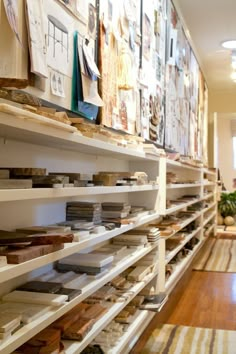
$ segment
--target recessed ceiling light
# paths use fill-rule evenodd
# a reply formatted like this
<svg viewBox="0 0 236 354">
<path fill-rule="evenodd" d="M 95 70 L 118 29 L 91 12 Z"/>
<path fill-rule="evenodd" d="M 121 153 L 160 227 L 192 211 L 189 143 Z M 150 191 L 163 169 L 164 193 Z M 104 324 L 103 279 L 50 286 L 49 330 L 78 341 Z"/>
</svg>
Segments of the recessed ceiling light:
<svg viewBox="0 0 236 354">
<path fill-rule="evenodd" d="M 234 40 L 228 40 L 221 43 L 222 46 L 227 49 L 236 49 L 236 39 Z"/>
</svg>

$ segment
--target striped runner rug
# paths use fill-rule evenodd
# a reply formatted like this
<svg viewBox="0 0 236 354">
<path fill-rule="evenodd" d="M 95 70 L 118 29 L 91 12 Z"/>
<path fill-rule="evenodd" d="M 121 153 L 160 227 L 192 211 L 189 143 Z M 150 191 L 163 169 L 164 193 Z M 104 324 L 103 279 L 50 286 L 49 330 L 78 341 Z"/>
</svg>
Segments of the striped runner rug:
<svg viewBox="0 0 236 354">
<path fill-rule="evenodd" d="M 138 353 L 145 354 L 236 354 L 236 332 L 227 330 L 218 330 L 185 326 L 171 325 L 166 324 L 154 330 L 148 340 L 144 348 Z"/>
<path fill-rule="evenodd" d="M 205 247 L 200 257 L 197 261 L 193 266 L 194 270 L 204 271 L 227 272 L 236 272 L 236 239 L 227 239 L 211 238 L 209 240 L 208 247 Z"/>
</svg>

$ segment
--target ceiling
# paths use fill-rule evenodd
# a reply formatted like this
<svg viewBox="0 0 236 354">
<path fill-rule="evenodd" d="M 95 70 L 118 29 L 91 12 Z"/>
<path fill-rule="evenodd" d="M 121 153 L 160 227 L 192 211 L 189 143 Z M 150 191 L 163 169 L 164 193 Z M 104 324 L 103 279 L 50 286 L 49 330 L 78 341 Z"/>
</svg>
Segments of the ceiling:
<svg viewBox="0 0 236 354">
<path fill-rule="evenodd" d="M 193 48 L 203 72 L 208 85 L 209 89 L 222 90 L 236 90 L 236 83 L 231 80 L 230 76 L 232 72 L 231 63 L 231 51 L 223 48 L 220 44 L 225 40 L 236 39 L 236 0 L 173 0 L 173 1 L 180 16 L 185 24 L 185 31 L 190 40 L 193 45 Z"/>
</svg>

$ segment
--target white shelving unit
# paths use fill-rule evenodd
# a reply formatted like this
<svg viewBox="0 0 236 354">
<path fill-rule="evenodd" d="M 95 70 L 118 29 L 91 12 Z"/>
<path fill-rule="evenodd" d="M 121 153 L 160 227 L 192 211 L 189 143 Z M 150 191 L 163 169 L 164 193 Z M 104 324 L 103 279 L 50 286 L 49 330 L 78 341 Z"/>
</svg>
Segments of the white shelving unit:
<svg viewBox="0 0 236 354">
<path fill-rule="evenodd" d="M 172 251 L 167 253 L 166 258 L 166 264 L 168 264 L 175 256 L 194 236 L 200 232 L 201 228 L 199 227 L 191 233 L 182 241 L 178 247 L 177 247 Z"/>
<path fill-rule="evenodd" d="M 204 182 L 203 189 L 208 191 L 209 192 L 208 196 L 205 200 L 209 202 L 210 203 L 207 208 L 204 212 L 202 225 L 204 229 L 210 221 L 211 225 L 212 226 L 209 226 L 207 230 L 206 237 L 210 235 L 212 232 L 215 236 L 217 232 L 217 224 L 216 220 L 217 216 L 217 175 L 216 171 L 210 170 L 205 168 L 204 170 L 203 168 L 203 176 Z M 211 212 L 210 216 L 208 213 L 211 211 Z"/>
<path fill-rule="evenodd" d="M 183 261 L 178 264 L 177 265 L 173 273 L 168 279 L 165 284 L 165 292 L 169 294 L 174 288 L 178 281 L 181 279 L 182 275 L 184 272 L 186 270 L 196 254 L 203 245 L 204 241 L 202 240 L 195 246 L 192 252 L 183 259 Z"/>
<path fill-rule="evenodd" d="M 154 191 L 159 189 L 157 185 L 144 185 L 140 186 L 123 186 L 111 187 L 107 186 L 101 187 L 82 187 L 60 188 L 42 188 L 7 190 L 0 190 L 0 198 L 2 202 L 5 201 L 29 200 L 40 199 L 70 198 L 73 198 L 81 196 L 113 194 L 122 193 L 141 192 Z"/>
<path fill-rule="evenodd" d="M 192 188 L 199 187 L 203 184 L 199 183 L 195 183 L 191 184 L 185 183 L 187 184 L 167 184 L 166 188 L 169 189 L 173 189 L 188 188 Z"/>
<path fill-rule="evenodd" d="M 157 275 L 157 271 L 146 277 L 143 281 L 136 284 L 128 291 L 133 294 L 127 298 L 127 300 L 120 303 L 114 304 L 109 306 L 108 312 L 98 321 L 82 342 L 63 341 L 64 346 L 67 354 L 75 354 L 79 353 L 101 332 L 126 305 L 128 305 L 131 300 Z"/>
<path fill-rule="evenodd" d="M 186 203 L 182 203 L 176 206 L 170 208 L 166 208 L 166 209 L 163 214 L 161 212 L 161 215 L 167 215 L 172 214 L 176 212 L 186 208 L 190 206 L 195 204 L 196 203 L 201 201 L 200 197 L 199 199 L 196 199 L 192 201 Z"/>
<path fill-rule="evenodd" d="M 10 353 L 36 334 L 41 330 L 45 328 L 57 319 L 70 310 L 100 288 L 133 264 L 157 247 L 157 243 L 141 250 L 139 250 L 132 255 L 123 260 L 118 264 L 110 269 L 102 278 L 92 281 L 88 280 L 87 284 L 82 288 L 82 294 L 77 297 L 64 305 L 55 310 L 52 309 L 38 319 L 33 321 L 34 327 L 31 323 L 24 326 L 20 329 L 12 336 L 8 340 L 4 341 L 0 348 L 1 354 Z"/>
<path fill-rule="evenodd" d="M 65 244 L 64 249 L 60 250 L 44 256 L 34 259 L 25 262 L 17 265 L 9 264 L 6 266 L 0 268 L 0 278 L 2 282 L 9 280 L 33 270 L 51 263 L 74 253 L 79 252 L 88 248 L 96 245 L 100 243 L 111 239 L 134 228 L 155 220 L 159 216 L 156 212 L 155 214 L 148 216 L 143 217 L 138 221 L 134 223 L 128 225 L 122 226 L 111 231 L 108 231 L 102 234 L 98 235 L 92 234 L 88 237 L 82 241 L 78 242 L 74 242 L 70 244 Z"/>
<path fill-rule="evenodd" d="M 173 236 L 176 232 L 172 235 L 168 237 L 162 237 L 159 243 L 159 274 L 158 281 L 159 291 L 170 294 L 176 284 L 180 279 L 185 270 L 186 270 L 194 257 L 204 243 L 206 239 L 204 236 L 204 228 L 211 220 L 212 224 L 208 229 L 208 236 L 211 232 L 215 233 L 216 201 L 216 173 L 205 168 L 197 168 L 171 161 L 165 161 L 164 157 L 160 159 L 160 191 L 165 190 L 159 201 L 160 203 L 160 215 L 170 215 L 198 203 L 203 204 L 196 213 L 194 217 L 188 219 L 183 223 L 181 228 L 178 232 L 195 220 L 198 225 L 196 229 L 187 235 L 186 235 L 184 240 L 173 250 L 169 252 L 166 251 L 166 241 Z M 175 267 L 173 272 L 167 281 L 165 273 L 165 269 L 167 265 L 182 249 L 193 237 L 197 237 L 199 241 L 190 254 L 183 258 L 181 262 Z M 175 173 L 188 180 L 194 181 L 191 184 L 187 183 L 186 184 L 166 185 L 166 173 L 169 172 Z M 181 197 L 186 194 L 189 195 L 193 194 L 198 196 L 197 199 L 168 208 L 166 208 L 166 200 Z"/>
<path fill-rule="evenodd" d="M 140 160 L 149 159 L 143 151 L 139 151 L 125 147 L 94 139 L 83 136 L 78 131 L 74 132 L 67 132 L 55 127 L 47 126 L 37 123 L 32 120 L 22 119 L 1 112 L 0 117 L 0 136 L 8 140 L 10 139 L 25 142 L 32 144 L 36 144 L 59 149 L 76 151 L 88 154 L 103 156 L 111 156 L 123 159 L 132 160 Z M 150 158 L 150 162 L 154 159 Z M 5 100 L 0 100 L 0 102 L 4 101 Z"/>
<path fill-rule="evenodd" d="M 116 346 L 112 348 L 112 352 L 118 354 L 128 354 L 139 338 L 145 329 L 149 324 L 155 315 L 155 313 L 149 311 L 143 310 L 141 310 L 131 325 L 129 325 L 128 329 L 122 337 Z"/>
<path fill-rule="evenodd" d="M 94 187 L 51 189 L 28 189 L 0 190 L 0 229 L 11 230 L 24 226 L 54 224 L 65 219 L 65 204 L 67 200 L 110 201 L 126 201 L 133 205 L 142 205 L 155 211 L 151 214 L 141 217 L 132 223 L 101 234 L 91 235 L 77 242 L 65 245 L 64 249 L 26 262 L 18 265 L 8 265 L 0 269 L 1 288 L 0 296 L 12 290 L 29 279 L 51 268 L 54 262 L 73 253 L 97 248 L 117 236 L 136 227 L 152 222 L 163 216 L 171 214 L 200 202 L 208 201 L 209 207 L 197 212 L 181 224 L 182 229 L 194 220 L 198 221 L 199 226 L 197 230 L 188 235 L 178 248 L 172 254 L 166 255 L 165 246 L 166 239 L 161 238 L 158 243 L 137 251 L 110 269 L 102 278 L 91 281 L 83 287 L 82 294 L 57 309 L 53 309 L 38 319 L 20 329 L 7 340 L 0 344 L 0 354 L 9 354 L 50 324 L 122 272 L 157 247 L 159 255 L 157 270 L 143 281 L 134 285 L 132 297 L 125 302 L 114 304 L 104 316 L 95 325 L 92 330 L 81 343 L 66 341 L 66 353 L 73 354 L 81 352 L 106 325 L 123 309 L 125 305 L 151 281 L 158 286 L 158 290 L 170 292 L 179 279 L 204 240 L 202 228 L 210 221 L 214 224 L 209 228 L 214 228 L 215 207 L 216 203 L 214 186 L 215 176 L 214 172 L 169 160 L 164 157 L 150 157 L 138 149 L 132 149 L 85 137 L 77 132 L 69 132 L 50 126 L 45 126 L 31 120 L 21 119 L 1 113 L 0 118 L 0 155 L 1 167 L 45 167 L 50 172 L 67 172 L 96 173 L 100 171 L 143 171 L 147 173 L 151 181 L 156 181 L 159 177 L 159 185 L 151 184 L 139 186 L 117 187 Z M 121 339 L 113 353 L 126 353 L 133 346 L 144 329 L 144 321 L 146 326 L 153 317 L 153 313 L 141 310 L 138 316 Z M 178 268 L 178 272 L 173 274 L 166 283 L 165 276 L 165 266 L 188 241 L 196 235 L 201 240 L 193 251 Z M 166 209 L 166 201 L 170 195 L 174 198 L 186 194 L 198 194 L 198 199 Z M 187 183 L 166 185 L 166 174 L 168 170 L 183 174 L 195 183 Z M 213 211 L 210 216 L 205 217 L 209 211 Z M 204 176 L 208 176 L 208 181 L 204 180 Z"/>
</svg>

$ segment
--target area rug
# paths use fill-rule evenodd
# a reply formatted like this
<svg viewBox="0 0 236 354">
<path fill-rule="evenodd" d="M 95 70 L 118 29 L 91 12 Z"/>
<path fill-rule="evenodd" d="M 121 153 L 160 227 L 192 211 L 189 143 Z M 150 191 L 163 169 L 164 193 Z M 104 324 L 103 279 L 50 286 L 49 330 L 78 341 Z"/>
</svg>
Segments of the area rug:
<svg viewBox="0 0 236 354">
<path fill-rule="evenodd" d="M 218 330 L 185 326 L 171 325 L 166 324 L 154 330 L 148 340 L 144 348 L 138 353 L 145 354 L 236 354 L 236 331 Z"/>
<path fill-rule="evenodd" d="M 204 271 L 225 272 L 231 273 L 232 272 L 236 272 L 236 239 L 228 239 L 210 238 L 207 247 L 204 248 L 200 257 L 197 261 L 193 266 L 194 270 Z"/>
</svg>

